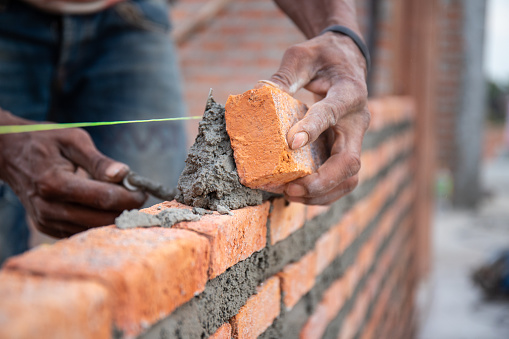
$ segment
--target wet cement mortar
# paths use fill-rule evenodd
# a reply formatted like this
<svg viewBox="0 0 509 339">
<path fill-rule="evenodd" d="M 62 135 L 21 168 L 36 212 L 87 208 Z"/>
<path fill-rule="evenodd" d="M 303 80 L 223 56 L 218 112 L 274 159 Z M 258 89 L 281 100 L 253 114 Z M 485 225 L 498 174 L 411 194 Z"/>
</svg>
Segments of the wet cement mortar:
<svg viewBox="0 0 509 339">
<path fill-rule="evenodd" d="M 223 206 L 229 209 L 237 209 L 248 206 L 260 205 L 264 199 L 264 191 L 254 190 L 244 186 L 240 183 L 234 159 L 229 136 L 226 131 L 225 114 L 224 106 L 217 103 L 209 96 L 203 118 L 199 125 L 199 132 L 186 160 L 186 165 L 179 179 L 176 200 L 186 205 L 215 210 L 224 210 Z"/>
<path fill-rule="evenodd" d="M 198 211 L 174 208 L 170 208 L 162 211 L 156 215 L 147 214 L 136 209 L 128 211 L 124 211 L 120 216 L 115 219 L 115 224 L 118 228 L 125 229 L 140 227 L 150 227 L 159 226 L 168 228 L 173 226 L 175 224 L 184 221 L 199 221 L 202 215 Z"/>
</svg>

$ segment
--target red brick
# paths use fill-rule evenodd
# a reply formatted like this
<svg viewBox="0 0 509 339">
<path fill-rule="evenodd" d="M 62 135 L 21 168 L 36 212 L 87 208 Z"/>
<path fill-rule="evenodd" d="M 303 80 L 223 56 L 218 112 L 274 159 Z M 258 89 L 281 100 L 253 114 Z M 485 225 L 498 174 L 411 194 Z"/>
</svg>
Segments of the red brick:
<svg viewBox="0 0 509 339">
<path fill-rule="evenodd" d="M 220 327 L 219 328 L 214 334 L 209 337 L 209 339 L 230 339 L 232 334 L 232 329 L 230 324 L 229 323 L 225 323 Z"/>
<path fill-rule="evenodd" d="M 311 251 L 304 256 L 297 262 L 285 266 L 281 272 L 277 274 L 281 279 L 281 286 L 283 301 L 288 310 L 294 307 L 303 295 L 304 295 L 314 286 L 316 274 L 316 251 Z"/>
<path fill-rule="evenodd" d="M 238 314 L 233 317 L 230 321 L 233 332 L 233 337 L 237 339 L 255 339 L 271 325 L 280 312 L 280 290 L 279 279 L 276 277 L 271 277 L 257 288 L 257 294 L 249 298 L 244 306 L 241 307 Z"/>
<path fill-rule="evenodd" d="M 227 215 L 221 215 L 216 212 L 212 215 L 206 215 L 202 216 L 201 220 L 194 222 L 182 222 L 175 225 L 174 228 L 191 230 L 199 233 L 207 237 L 210 243 L 211 250 L 209 272 L 210 278 L 213 278 L 224 272 L 226 269 L 247 258 L 255 252 L 264 248 L 266 244 L 267 227 L 266 227 L 270 204 L 268 201 L 263 204 L 258 206 L 251 206 L 233 211 L 233 216 Z M 191 207 L 173 201 L 171 202 L 165 202 L 156 206 L 161 206 L 161 210 L 165 208 L 180 208 L 191 209 Z M 161 212 L 152 206 L 147 212 L 156 213 Z"/>
<path fill-rule="evenodd" d="M 316 308 L 314 312 L 309 318 L 302 330 L 300 336 L 301 339 L 318 339 L 322 337 L 328 325 L 339 312 L 345 301 L 343 287 L 344 279 L 337 279 L 327 290 L 323 295 L 322 299 Z"/>
<path fill-rule="evenodd" d="M 316 269 L 317 275 L 321 273 L 328 266 L 329 266 L 339 253 L 340 247 L 341 235 L 341 231 L 340 226 L 337 225 L 329 230 L 318 239 L 315 246 L 317 254 L 317 260 Z"/>
<path fill-rule="evenodd" d="M 355 238 L 357 233 L 357 228 L 356 221 L 354 217 L 353 211 L 348 211 L 343 217 L 339 224 L 341 229 L 341 234 L 342 236 L 340 242 L 340 251 L 342 252 L 348 248 L 351 245 Z"/>
<path fill-rule="evenodd" d="M 0 338 L 30 339 L 35 338 L 111 338 L 112 322 L 111 305 L 107 289 L 100 284 L 92 281 L 64 280 L 21 274 L 17 272 L 11 272 L 1 271 L 0 276 Z"/>
<path fill-rule="evenodd" d="M 270 225 L 271 243 L 272 245 L 284 239 L 304 225 L 306 218 L 306 205 L 299 203 L 292 202 L 288 203 L 284 198 L 279 198 L 274 200 L 273 204 L 273 208 L 270 214 Z"/>
<path fill-rule="evenodd" d="M 233 95 L 228 98 L 225 108 L 226 127 L 230 138 L 241 183 L 248 187 L 262 189 L 275 192 L 281 192 L 286 183 L 315 172 L 325 158 L 323 141 L 321 138 L 316 142 L 296 150 L 290 150 L 286 139 L 288 131 L 298 120 L 302 119 L 307 111 L 306 106 L 286 93 L 272 86 L 263 86 L 262 88 L 250 90 L 239 95 Z"/>
<path fill-rule="evenodd" d="M 354 337 L 356 328 L 355 327 L 355 315 L 351 311 L 350 313 L 343 322 L 338 339 L 351 339 Z"/>
<path fill-rule="evenodd" d="M 306 220 L 310 220 L 317 216 L 325 213 L 330 210 L 331 206 L 329 205 L 308 205 L 307 208 L 306 216 Z"/>
<path fill-rule="evenodd" d="M 344 281 L 343 289 L 347 298 L 350 298 L 355 290 L 357 284 L 359 280 L 359 270 L 355 263 L 349 267 L 345 273 L 343 277 Z"/>
<path fill-rule="evenodd" d="M 105 227 L 92 229 L 47 247 L 41 247 L 7 261 L 5 269 L 15 270 L 56 277 L 71 278 L 82 278 L 98 281 L 108 288 L 111 295 L 114 308 L 113 314 L 116 325 L 128 335 L 135 335 L 139 333 L 143 324 L 152 324 L 170 313 L 177 307 L 205 289 L 209 259 L 209 244 L 206 238 L 190 231 L 158 228 L 121 230 L 115 227 Z"/>
<path fill-rule="evenodd" d="M 371 194 L 355 204 L 352 211 L 354 218 L 356 222 L 356 226 L 354 235 L 356 238 L 369 223 L 373 217 L 378 211 L 374 205 L 373 207 L 373 203 L 374 193 Z"/>
<path fill-rule="evenodd" d="M 367 179 L 371 178 L 376 171 L 375 164 L 375 156 L 374 151 L 370 150 L 366 151 L 363 151 L 361 155 L 361 167 L 359 173 L 359 182 L 361 183 L 367 181 Z"/>
</svg>

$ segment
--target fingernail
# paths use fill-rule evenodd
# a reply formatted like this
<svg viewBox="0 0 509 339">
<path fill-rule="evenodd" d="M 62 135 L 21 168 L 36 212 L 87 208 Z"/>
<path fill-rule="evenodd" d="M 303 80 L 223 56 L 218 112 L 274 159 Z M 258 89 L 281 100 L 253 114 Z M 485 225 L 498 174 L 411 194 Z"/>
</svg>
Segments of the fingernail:
<svg viewBox="0 0 509 339">
<path fill-rule="evenodd" d="M 267 85 L 275 88 L 279 88 L 281 87 L 272 81 L 268 80 L 259 80 L 255 88 L 260 88 Z"/>
<path fill-rule="evenodd" d="M 307 194 L 307 190 L 302 186 L 297 184 L 289 184 L 286 190 L 286 194 L 289 196 L 296 197 L 301 197 Z"/>
<path fill-rule="evenodd" d="M 307 133 L 305 132 L 299 132 L 295 134 L 294 137 L 291 148 L 295 150 L 296 149 L 300 148 L 305 145 L 308 141 L 309 137 Z"/>
<path fill-rule="evenodd" d="M 121 163 L 114 163 L 107 167 L 107 168 L 105 172 L 106 176 L 113 179 L 114 178 L 116 178 L 118 174 L 122 171 L 126 169 L 126 165 Z"/>
</svg>

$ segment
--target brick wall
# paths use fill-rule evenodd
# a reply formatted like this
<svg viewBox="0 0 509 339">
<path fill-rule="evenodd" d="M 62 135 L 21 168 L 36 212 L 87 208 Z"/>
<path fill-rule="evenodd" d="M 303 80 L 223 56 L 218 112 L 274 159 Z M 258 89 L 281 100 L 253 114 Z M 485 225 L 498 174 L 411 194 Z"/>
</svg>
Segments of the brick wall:
<svg viewBox="0 0 509 339">
<path fill-rule="evenodd" d="M 414 301 L 417 281 L 415 218 L 413 208 L 416 198 L 414 171 L 414 110 L 411 99 L 404 97 L 387 97 L 370 101 L 372 123 L 365 138 L 359 187 L 351 194 L 330 206 L 307 206 L 278 199 L 256 206 L 233 211 L 233 215 L 206 215 L 198 222 L 183 222 L 170 229 L 156 228 L 121 230 L 111 226 L 93 229 L 50 245 L 42 246 L 7 261 L 0 273 L 0 338 L 27 338 L 40 337 L 65 338 L 337 338 L 408 338 L 413 330 Z M 147 209 L 145 213 L 157 213 L 168 207 L 190 208 L 174 202 L 165 202 Z"/>
<path fill-rule="evenodd" d="M 436 128 L 437 144 L 441 145 L 437 149 L 437 165 L 441 168 L 445 168 L 453 171 L 457 162 L 456 131 L 457 116 L 460 114 L 462 89 L 461 85 L 463 69 L 463 64 L 465 56 L 463 42 L 463 26 L 464 22 L 462 1 L 456 0 L 441 0 L 439 3 L 440 7 L 438 23 L 441 31 L 440 38 L 438 42 L 438 73 L 436 91 L 437 91 Z"/>
</svg>

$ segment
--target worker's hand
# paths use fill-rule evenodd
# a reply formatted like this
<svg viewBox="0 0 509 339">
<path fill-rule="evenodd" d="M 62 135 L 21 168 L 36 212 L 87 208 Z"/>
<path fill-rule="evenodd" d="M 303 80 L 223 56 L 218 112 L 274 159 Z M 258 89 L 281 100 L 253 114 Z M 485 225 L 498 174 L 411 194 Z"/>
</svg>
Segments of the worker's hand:
<svg viewBox="0 0 509 339">
<path fill-rule="evenodd" d="M 287 184 L 284 191 L 288 200 L 310 204 L 329 204 L 353 190 L 358 182 L 358 172 L 360 168 L 360 157 L 363 137 L 370 121 L 370 114 L 367 107 L 366 63 L 362 53 L 349 37 L 339 34 L 330 32 L 291 47 L 285 52 L 280 68 L 269 80 L 293 96 L 299 89 L 304 88 L 314 93 L 318 101 L 310 107 L 305 117 L 291 128 L 287 136 L 288 145 L 293 149 L 297 149 L 317 139 L 321 133 L 327 132 L 330 149 L 330 156 L 317 172 Z"/>
<path fill-rule="evenodd" d="M 17 194 L 35 225 L 40 231 L 55 237 L 66 237 L 92 227 L 111 224 L 122 210 L 140 207 L 147 198 L 142 192 L 130 192 L 118 184 L 129 170 L 127 165 L 114 161 L 100 153 L 95 147 L 89 135 L 83 129 L 69 129 L 65 130 L 0 135 L 0 179 L 4 180 Z M 7 112 L 0 112 L 5 117 Z M 25 123 L 26 120 L 16 118 Z M 82 175 L 86 171 L 89 175 Z"/>
</svg>

